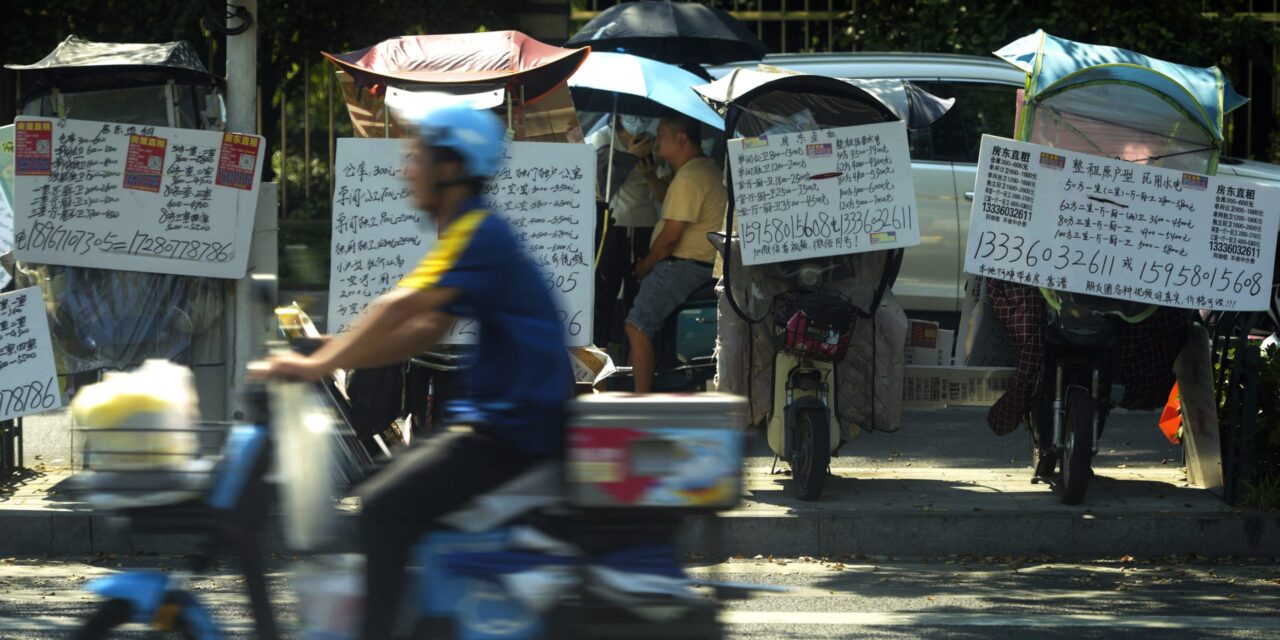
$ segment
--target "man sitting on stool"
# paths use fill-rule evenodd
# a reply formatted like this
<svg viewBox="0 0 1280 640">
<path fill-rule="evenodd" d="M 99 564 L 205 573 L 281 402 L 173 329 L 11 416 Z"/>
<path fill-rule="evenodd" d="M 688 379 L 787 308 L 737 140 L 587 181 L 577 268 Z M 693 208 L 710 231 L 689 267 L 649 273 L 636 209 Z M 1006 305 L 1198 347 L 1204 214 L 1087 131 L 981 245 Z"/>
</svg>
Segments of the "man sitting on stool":
<svg viewBox="0 0 1280 640">
<path fill-rule="evenodd" d="M 661 329 L 667 317 L 694 292 L 710 280 L 716 251 L 706 235 L 723 227 L 728 193 L 718 164 L 702 154 L 700 123 L 683 116 L 664 118 L 658 128 L 656 154 L 668 163 L 675 173 L 663 199 L 662 218 L 655 226 L 650 251 L 635 267 L 635 276 L 640 282 L 640 287 L 626 324 L 636 393 L 651 392 L 655 370 L 654 335 Z"/>
</svg>

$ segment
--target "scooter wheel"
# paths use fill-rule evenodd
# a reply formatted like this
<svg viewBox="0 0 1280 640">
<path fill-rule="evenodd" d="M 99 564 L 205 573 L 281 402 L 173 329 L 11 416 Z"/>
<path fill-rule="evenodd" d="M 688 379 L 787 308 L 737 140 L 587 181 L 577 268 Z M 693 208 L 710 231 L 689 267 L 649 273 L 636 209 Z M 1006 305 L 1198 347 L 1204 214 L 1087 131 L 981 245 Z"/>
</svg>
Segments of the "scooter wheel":
<svg viewBox="0 0 1280 640">
<path fill-rule="evenodd" d="M 795 432 L 796 442 L 792 464 L 793 475 L 792 484 L 792 492 L 799 499 L 809 501 L 817 501 L 822 494 L 830 462 L 830 430 L 827 416 L 824 410 L 817 408 L 802 408 L 797 411 Z"/>
<path fill-rule="evenodd" d="M 1095 407 L 1095 401 L 1084 387 L 1072 386 L 1067 389 L 1065 401 L 1065 414 L 1064 421 L 1066 429 L 1060 472 L 1061 499 L 1064 504 L 1077 505 L 1083 501 L 1092 473 L 1091 464 L 1093 452 L 1093 426 Z"/>
<path fill-rule="evenodd" d="M 76 633 L 75 640 L 103 640 L 119 636 L 115 632 L 118 628 L 131 622 L 133 615 L 133 605 L 130 601 L 122 599 L 112 599 L 103 603 Z M 198 640 L 180 617 L 176 622 L 174 630 L 166 637 L 174 637 L 186 640 Z"/>
</svg>

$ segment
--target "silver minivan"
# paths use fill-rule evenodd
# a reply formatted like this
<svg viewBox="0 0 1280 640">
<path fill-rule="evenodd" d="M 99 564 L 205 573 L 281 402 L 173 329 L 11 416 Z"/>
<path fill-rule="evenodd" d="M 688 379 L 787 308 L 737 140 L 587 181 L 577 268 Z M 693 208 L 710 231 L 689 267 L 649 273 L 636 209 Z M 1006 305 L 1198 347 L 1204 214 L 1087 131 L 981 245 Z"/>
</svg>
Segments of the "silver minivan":
<svg viewBox="0 0 1280 640">
<path fill-rule="evenodd" d="M 830 53 L 769 55 L 762 63 L 813 74 L 844 78 L 897 78 L 910 80 L 936 96 L 957 99 L 951 111 L 928 128 L 909 133 L 922 245 L 908 249 L 893 291 L 912 317 L 935 319 L 949 325 L 957 322 L 965 280 L 963 262 L 982 134 L 1012 137 L 1018 90 L 1025 86 L 1025 74 L 1002 60 L 990 57 L 927 53 Z M 1258 162 L 1223 160 L 1218 173 L 1280 186 L 1280 167 Z M 709 70 L 718 78 L 733 69 L 733 65 Z"/>
</svg>

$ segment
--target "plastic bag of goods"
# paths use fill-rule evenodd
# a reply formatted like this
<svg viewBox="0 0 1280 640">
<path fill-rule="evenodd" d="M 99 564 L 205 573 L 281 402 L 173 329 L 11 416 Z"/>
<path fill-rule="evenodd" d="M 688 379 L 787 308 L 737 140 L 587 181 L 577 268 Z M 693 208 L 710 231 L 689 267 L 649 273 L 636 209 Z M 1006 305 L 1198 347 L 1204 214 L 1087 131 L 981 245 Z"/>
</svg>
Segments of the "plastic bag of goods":
<svg viewBox="0 0 1280 640">
<path fill-rule="evenodd" d="M 70 409 L 75 424 L 85 431 L 86 462 L 95 470 L 122 470 L 184 467 L 197 456 L 200 444 L 193 428 L 199 417 L 193 375 L 189 369 L 163 360 L 147 360 L 135 371 L 107 373 L 102 382 L 84 387 L 71 402 Z"/>
<path fill-rule="evenodd" d="M 313 385 L 281 382 L 270 385 L 271 420 L 276 441 L 276 467 L 280 477 L 280 494 L 285 515 L 286 542 L 293 549 L 301 551 L 315 550 L 329 540 L 333 532 L 337 514 L 334 499 L 337 489 L 333 466 L 333 433 L 339 418 Z"/>
</svg>

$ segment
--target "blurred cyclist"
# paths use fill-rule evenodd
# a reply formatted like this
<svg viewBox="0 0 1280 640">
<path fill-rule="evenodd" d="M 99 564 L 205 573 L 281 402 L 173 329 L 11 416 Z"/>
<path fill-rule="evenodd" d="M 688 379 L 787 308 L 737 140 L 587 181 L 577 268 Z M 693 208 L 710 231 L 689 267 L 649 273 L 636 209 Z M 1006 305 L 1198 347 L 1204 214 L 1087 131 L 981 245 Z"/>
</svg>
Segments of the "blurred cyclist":
<svg viewBox="0 0 1280 640">
<path fill-rule="evenodd" d="M 506 129 L 493 114 L 456 104 L 432 110 L 421 119 L 414 153 L 405 172 L 416 206 L 429 213 L 425 233 L 440 233 L 434 248 L 397 287 L 374 302 L 350 332 L 337 336 L 311 356 L 289 355 L 269 360 L 266 376 L 315 381 L 338 369 L 367 368 L 401 362 L 437 344 L 458 317 L 474 318 L 479 326 L 479 351 L 469 372 L 471 397 L 455 407 L 455 420 L 467 423 L 421 441 L 360 487 L 362 540 L 366 559 L 366 611 L 362 637 L 368 640 L 389 638 L 396 620 L 410 547 L 444 515 L 463 507 L 472 497 L 494 489 L 540 461 L 561 455 L 566 404 L 572 394 L 573 376 L 556 307 L 537 266 L 531 261 L 505 218 L 492 212 L 481 194 L 502 160 Z"/>
</svg>

